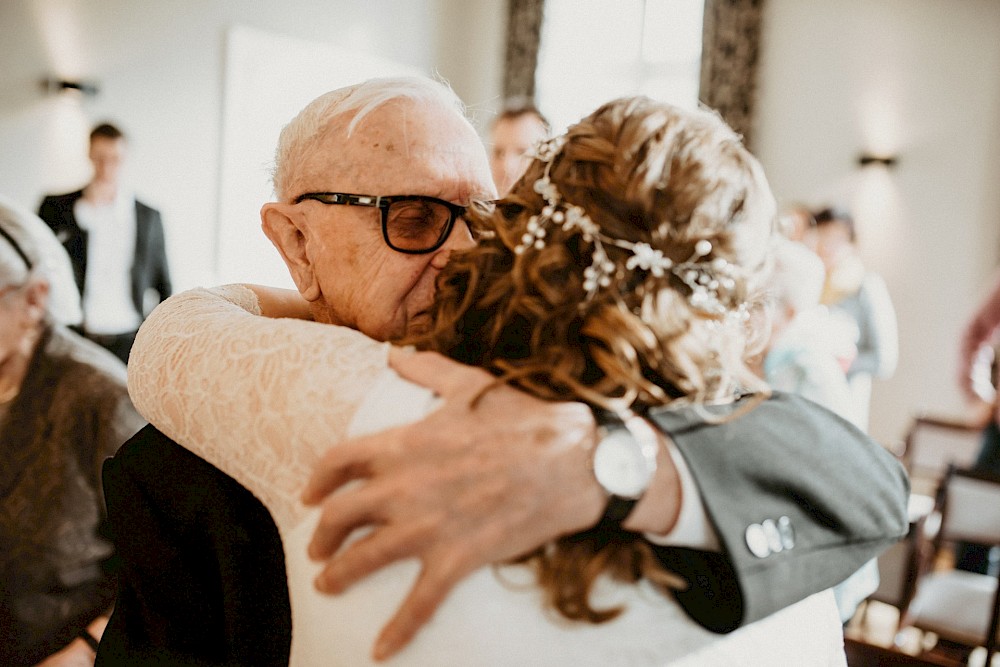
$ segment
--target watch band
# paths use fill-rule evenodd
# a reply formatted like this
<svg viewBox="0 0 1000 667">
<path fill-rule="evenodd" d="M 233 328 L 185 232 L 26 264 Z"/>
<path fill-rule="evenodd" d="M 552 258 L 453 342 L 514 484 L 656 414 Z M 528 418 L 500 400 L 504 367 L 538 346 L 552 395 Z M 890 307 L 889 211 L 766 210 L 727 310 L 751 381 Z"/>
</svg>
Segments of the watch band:
<svg viewBox="0 0 1000 667">
<path fill-rule="evenodd" d="M 623 523 L 638 503 L 638 499 L 634 499 L 626 498 L 612 494 L 608 496 L 608 501 L 603 515 L 594 528 L 598 530 L 620 530 Z"/>
<path fill-rule="evenodd" d="M 99 647 L 99 640 L 91 633 L 87 627 L 84 627 L 79 631 L 77 636 L 85 641 L 91 649 L 92 651 L 97 652 Z"/>
</svg>

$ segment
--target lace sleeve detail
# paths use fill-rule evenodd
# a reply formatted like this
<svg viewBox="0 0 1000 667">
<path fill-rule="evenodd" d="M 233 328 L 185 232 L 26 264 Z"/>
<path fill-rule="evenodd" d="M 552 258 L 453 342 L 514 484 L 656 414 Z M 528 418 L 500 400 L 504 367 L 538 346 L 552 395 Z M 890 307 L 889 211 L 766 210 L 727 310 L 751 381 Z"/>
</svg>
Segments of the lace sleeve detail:
<svg viewBox="0 0 1000 667">
<path fill-rule="evenodd" d="M 195 289 L 173 296 L 158 306 L 140 329 L 129 359 L 128 389 L 137 410 L 163 433 L 239 481 L 266 505 L 279 525 L 298 522 L 303 510 L 297 498 L 316 461 L 328 447 L 344 438 L 352 418 L 378 374 L 387 367 L 389 345 L 372 340 L 352 329 L 299 320 L 260 318 L 256 295 L 244 286 L 233 285 L 210 289 Z"/>
</svg>

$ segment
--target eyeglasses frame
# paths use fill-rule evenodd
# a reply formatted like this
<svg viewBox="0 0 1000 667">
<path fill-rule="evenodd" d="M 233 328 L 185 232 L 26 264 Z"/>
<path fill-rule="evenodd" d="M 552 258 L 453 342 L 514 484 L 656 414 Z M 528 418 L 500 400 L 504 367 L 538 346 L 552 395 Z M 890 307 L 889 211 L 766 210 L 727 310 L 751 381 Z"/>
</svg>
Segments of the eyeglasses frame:
<svg viewBox="0 0 1000 667">
<path fill-rule="evenodd" d="M 392 250 L 406 254 L 428 254 L 436 251 L 447 241 L 451 234 L 456 220 L 464 216 L 468 207 L 456 204 L 436 197 L 424 195 L 398 195 L 384 196 L 329 192 L 309 192 L 300 195 L 293 200 L 293 205 L 308 200 L 314 200 L 326 205 L 358 206 L 376 208 L 381 211 L 381 228 L 384 241 Z M 388 213 L 390 205 L 402 201 L 425 201 L 443 205 L 449 210 L 451 215 L 438 241 L 430 248 L 418 250 L 398 248 L 390 240 L 388 232 Z"/>
</svg>

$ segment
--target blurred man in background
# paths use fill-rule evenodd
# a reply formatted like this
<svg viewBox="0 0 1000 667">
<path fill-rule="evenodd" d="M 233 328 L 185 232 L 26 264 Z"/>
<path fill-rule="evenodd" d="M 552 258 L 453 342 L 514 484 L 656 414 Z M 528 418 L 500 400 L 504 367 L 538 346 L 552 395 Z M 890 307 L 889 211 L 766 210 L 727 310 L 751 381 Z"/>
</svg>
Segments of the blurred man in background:
<svg viewBox="0 0 1000 667">
<path fill-rule="evenodd" d="M 104 123 L 95 127 L 90 135 L 89 158 L 93 166 L 93 178 L 83 189 L 67 194 L 44 197 L 38 214 L 51 228 L 70 256 L 77 284 L 83 298 L 84 319 L 79 333 L 111 351 L 126 362 L 139 325 L 156 304 L 170 295 L 171 288 L 160 212 L 139 201 L 123 184 L 122 175 L 127 146 L 124 134 L 114 125 Z"/>
<path fill-rule="evenodd" d="M 526 102 L 508 104 L 498 116 L 492 127 L 491 134 L 492 147 L 490 154 L 490 166 L 495 185 L 500 195 L 504 196 L 523 173 L 531 160 L 526 154 L 536 142 L 549 137 L 551 129 L 548 122 L 535 106 Z"/>
</svg>

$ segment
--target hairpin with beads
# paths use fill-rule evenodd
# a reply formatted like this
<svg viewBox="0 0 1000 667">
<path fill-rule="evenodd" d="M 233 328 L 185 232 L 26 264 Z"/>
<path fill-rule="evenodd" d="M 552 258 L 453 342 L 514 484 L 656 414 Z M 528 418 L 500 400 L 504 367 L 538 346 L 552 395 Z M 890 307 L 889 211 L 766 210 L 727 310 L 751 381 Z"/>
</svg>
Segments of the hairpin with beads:
<svg viewBox="0 0 1000 667">
<path fill-rule="evenodd" d="M 546 164 L 543 175 L 534 182 L 533 189 L 546 201 L 541 210 L 528 219 L 525 232 L 514 251 L 519 256 L 532 249 L 539 250 L 545 248 L 549 226 L 559 226 L 565 232 L 578 231 L 584 240 L 593 246 L 591 265 L 584 270 L 583 288 L 586 292 L 585 302 L 591 300 L 600 289 L 609 287 L 620 267 L 608 255 L 606 246 L 613 246 L 630 252 L 623 268 L 628 271 L 642 270 L 658 278 L 670 273 L 677 277 L 691 291 L 686 298 L 692 307 L 711 316 L 725 315 L 730 309 L 725 305 L 736 284 L 732 266 L 726 259 L 719 257 L 708 259 L 714 248 L 708 239 L 696 241 L 692 255 L 684 262 L 676 262 L 645 242 L 637 243 L 604 235 L 583 208 L 565 200 L 549 176 L 552 164 L 565 145 L 567 138 L 563 135 L 538 143 L 529 155 Z"/>
</svg>

